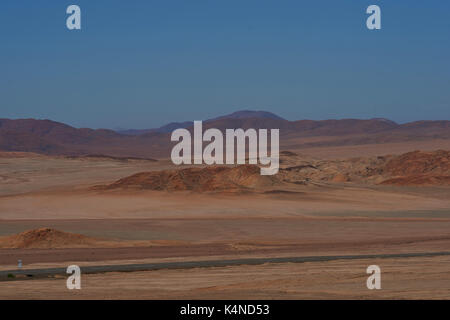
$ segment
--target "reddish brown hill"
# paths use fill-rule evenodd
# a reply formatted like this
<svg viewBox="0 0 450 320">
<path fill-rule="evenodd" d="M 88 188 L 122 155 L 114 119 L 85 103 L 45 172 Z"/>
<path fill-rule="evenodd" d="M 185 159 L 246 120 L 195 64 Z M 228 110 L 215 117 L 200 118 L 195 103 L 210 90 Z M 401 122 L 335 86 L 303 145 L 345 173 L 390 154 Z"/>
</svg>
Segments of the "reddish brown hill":
<svg viewBox="0 0 450 320">
<path fill-rule="evenodd" d="M 73 233 L 65 232 L 49 228 L 41 228 L 26 231 L 13 235 L 0 237 L 0 248 L 11 249 L 45 249 L 68 248 L 132 248 L 137 247 L 160 246 L 183 243 L 182 242 L 169 240 L 129 240 L 107 239 L 99 239 Z"/>
<path fill-rule="evenodd" d="M 275 176 L 261 176 L 259 167 L 255 165 L 241 165 L 236 167 L 224 166 L 196 167 L 190 168 L 139 173 L 119 180 L 109 185 L 95 187 L 96 190 L 129 189 L 138 189 L 177 191 L 216 192 L 233 192 L 252 191 L 263 192 L 274 188 L 293 188 L 292 184 L 301 185 L 329 183 L 353 183 L 411 185 L 450 185 L 450 151 L 439 150 L 434 152 L 426 152 L 416 151 L 397 156 L 390 156 L 366 158 L 355 158 L 343 160 L 320 160 L 310 159 L 285 150 L 281 154 L 282 167 L 279 174 Z"/>
<path fill-rule="evenodd" d="M 425 152 L 417 151 L 399 155 L 391 155 L 366 158 L 363 157 L 339 160 L 324 160 L 310 159 L 287 152 L 281 152 L 281 166 L 278 178 L 285 181 L 301 184 L 321 183 L 321 182 L 344 183 L 348 182 L 374 184 L 421 185 L 450 185 L 450 151 L 439 150 L 432 152 Z"/>
<path fill-rule="evenodd" d="M 255 165 L 242 165 L 235 167 L 215 166 L 200 168 L 188 168 L 176 170 L 169 170 L 146 172 L 139 173 L 119 180 L 107 186 L 98 186 L 93 188 L 99 190 L 122 189 L 145 189 L 152 190 L 183 191 L 188 190 L 202 192 L 218 191 L 231 192 L 265 188 L 276 184 L 277 180 L 271 176 L 261 176 L 259 167 Z"/>
<path fill-rule="evenodd" d="M 96 244 L 97 240 L 92 238 L 77 234 L 64 232 L 49 228 L 43 228 L 39 229 L 31 230 L 14 235 L 0 238 L 0 248 L 47 248 L 70 247 L 90 246 Z"/>
<path fill-rule="evenodd" d="M 153 155 L 158 156 L 170 154 L 170 141 L 169 136 L 155 133 L 144 137 L 122 135 L 110 130 L 99 129 L 95 130 L 85 128 L 77 129 L 64 124 L 48 120 L 21 119 L 17 120 L 0 119 L 0 150 L 6 151 L 32 152 L 50 155 L 66 155 L 73 156 L 77 155 L 100 154 L 107 156 L 149 158 Z"/>
<path fill-rule="evenodd" d="M 96 130 L 85 128 L 77 129 L 62 123 L 49 120 L 21 119 L 16 120 L 0 119 L 0 132 L 3 134 L 7 133 L 14 134 L 31 134 L 38 138 L 47 139 L 50 141 L 57 141 L 61 143 L 74 143 L 79 144 L 86 143 L 92 140 L 92 139 L 101 138 L 107 139 L 117 137 L 120 135 L 111 130 L 101 129 Z"/>
<path fill-rule="evenodd" d="M 384 181 L 381 184 L 408 185 L 450 185 L 450 151 L 439 150 L 434 152 L 426 152 L 416 151 L 408 153 L 395 157 L 386 163 L 384 169 L 384 173 L 393 177 Z"/>
<path fill-rule="evenodd" d="M 16 151 L 33 152 L 49 154 L 79 154 L 89 150 L 89 146 L 97 145 L 119 139 L 121 136 L 113 131 L 101 129 L 97 130 L 84 128 L 78 129 L 72 127 L 58 122 L 47 120 L 23 119 L 14 120 L 4 119 L 0 119 L 0 150 L 9 151 Z"/>
<path fill-rule="evenodd" d="M 381 184 L 388 185 L 411 186 L 443 186 L 450 185 L 450 175 L 446 176 L 422 175 L 415 176 L 409 176 L 389 179 L 382 182 Z"/>
<path fill-rule="evenodd" d="M 428 174 L 441 175 L 450 174 L 450 151 L 439 150 L 434 152 L 428 152 L 416 151 L 407 153 L 396 157 L 387 162 L 385 166 L 385 171 L 389 174 L 393 176 L 421 175 Z"/>
</svg>

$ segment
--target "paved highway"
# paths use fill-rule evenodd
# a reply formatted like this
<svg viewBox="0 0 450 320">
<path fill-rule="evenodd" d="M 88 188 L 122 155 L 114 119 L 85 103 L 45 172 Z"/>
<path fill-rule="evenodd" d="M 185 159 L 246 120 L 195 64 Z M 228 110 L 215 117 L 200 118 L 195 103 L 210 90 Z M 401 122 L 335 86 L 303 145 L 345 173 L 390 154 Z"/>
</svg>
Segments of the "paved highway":
<svg viewBox="0 0 450 320">
<path fill-rule="evenodd" d="M 90 274 L 112 272 L 124 272 L 147 271 L 166 269 L 184 269 L 199 268 L 220 267 L 244 265 L 258 265 L 268 263 L 294 263 L 317 262 L 323 262 L 337 260 L 377 259 L 398 258 L 423 257 L 448 256 L 450 252 L 432 252 L 430 253 L 413 253 L 391 254 L 355 255 L 325 256 L 292 257 L 272 258 L 248 258 L 228 260 L 192 261 L 180 262 L 168 262 L 140 264 L 108 265 L 90 266 L 81 267 L 82 274 Z M 66 268 L 46 268 L 44 269 L 10 270 L 0 271 L 0 281 L 8 281 L 52 277 L 58 275 L 67 275 Z"/>
</svg>

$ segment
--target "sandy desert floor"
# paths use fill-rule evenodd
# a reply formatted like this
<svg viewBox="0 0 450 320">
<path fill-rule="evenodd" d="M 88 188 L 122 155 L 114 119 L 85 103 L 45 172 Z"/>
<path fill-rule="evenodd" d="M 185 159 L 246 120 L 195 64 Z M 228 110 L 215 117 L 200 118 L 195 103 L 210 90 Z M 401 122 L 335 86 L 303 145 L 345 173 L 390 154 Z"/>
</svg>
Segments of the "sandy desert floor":
<svg viewBox="0 0 450 320">
<path fill-rule="evenodd" d="M 291 264 L 268 264 L 257 266 L 241 266 L 217 268 L 203 268 L 184 270 L 165 270 L 144 272 L 95 274 L 82 276 L 81 290 L 66 290 L 65 278 L 0 282 L 0 299 L 64 299 L 399 299 L 448 299 L 450 294 L 449 257 L 436 257 L 432 258 L 421 258 L 345 261 Z M 368 290 L 366 286 L 367 275 L 366 268 L 373 264 L 379 265 L 382 273 L 381 282 L 381 290 Z"/>
<path fill-rule="evenodd" d="M 22 259 L 25 268 L 65 267 L 70 264 L 95 265 L 169 261 L 189 261 L 197 259 L 249 257 L 265 257 L 450 251 L 450 201 L 448 187 L 402 187 L 329 183 L 312 186 L 297 186 L 296 193 L 238 194 L 204 194 L 187 192 L 141 191 L 92 191 L 91 186 L 110 182 L 137 172 L 171 168 L 169 161 L 83 159 L 22 155 L 3 155 L 0 159 L 0 239 L 24 231 L 46 227 L 110 241 L 109 245 L 84 248 L 0 248 L 0 271 L 17 269 L 17 260 Z M 0 282 L 0 299 L 57 298 L 152 298 L 160 299 L 207 298 L 285 298 L 289 299 L 306 298 L 399 298 L 450 298 L 449 257 L 392 259 L 273 264 L 182 270 L 163 270 L 142 272 L 83 275 L 83 289 L 77 292 L 65 289 L 65 279 L 48 279 Z M 365 285 L 365 269 L 372 264 L 379 264 L 382 269 L 382 291 L 369 291 Z"/>
</svg>

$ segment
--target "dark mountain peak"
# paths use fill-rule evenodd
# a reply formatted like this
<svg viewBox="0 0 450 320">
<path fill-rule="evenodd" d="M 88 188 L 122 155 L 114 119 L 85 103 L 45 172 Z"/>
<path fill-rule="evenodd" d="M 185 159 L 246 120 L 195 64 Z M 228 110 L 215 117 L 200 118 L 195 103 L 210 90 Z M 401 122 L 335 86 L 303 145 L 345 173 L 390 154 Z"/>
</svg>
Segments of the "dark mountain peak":
<svg viewBox="0 0 450 320">
<path fill-rule="evenodd" d="M 273 113 L 265 111 L 264 111 L 242 110 L 241 111 L 237 111 L 230 114 L 211 119 L 206 120 L 209 121 L 213 121 L 225 119 L 237 119 L 256 118 L 271 119 L 282 120 L 286 120 Z"/>
<path fill-rule="evenodd" d="M 179 128 L 187 128 L 193 125 L 193 121 L 186 121 L 184 122 L 172 122 L 161 127 L 157 129 L 157 132 L 164 133 L 169 133 Z"/>
<path fill-rule="evenodd" d="M 393 125 L 399 125 L 396 122 L 386 118 L 373 118 L 369 120 L 376 121 L 387 123 Z"/>
<path fill-rule="evenodd" d="M 261 119 L 268 120 L 270 119 L 286 121 L 285 120 L 273 113 L 264 111 L 240 110 L 242 111 L 237 111 L 230 114 L 210 119 L 204 120 L 205 123 L 209 123 L 218 121 L 223 120 L 232 120 L 255 119 Z M 151 133 L 169 133 L 179 128 L 189 128 L 193 126 L 193 121 L 185 121 L 183 122 L 172 122 L 158 128 L 154 129 L 143 129 L 137 130 L 133 129 L 127 130 L 120 130 L 116 132 L 127 135 L 139 135 Z"/>
</svg>

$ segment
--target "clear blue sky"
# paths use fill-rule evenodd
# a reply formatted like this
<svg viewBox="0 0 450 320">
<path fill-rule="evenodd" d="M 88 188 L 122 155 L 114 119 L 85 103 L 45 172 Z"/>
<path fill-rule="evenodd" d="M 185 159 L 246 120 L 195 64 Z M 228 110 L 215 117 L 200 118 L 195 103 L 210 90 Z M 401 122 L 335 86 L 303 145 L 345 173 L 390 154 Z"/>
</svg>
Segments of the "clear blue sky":
<svg viewBox="0 0 450 320">
<path fill-rule="evenodd" d="M 90 0 L 1 0 L 0 8 L 0 117 L 15 118 L 47 118 L 80 127 L 131 128 L 150 128 L 174 121 L 205 119 L 243 109 L 267 110 L 289 119 L 365 118 L 384 117 L 400 122 L 423 119 L 450 120 L 450 2 L 441 0 L 420 1 L 416 0 L 309 0 L 258 1 L 242 0 L 162 0 L 158 1 Z M 365 27 L 366 9 L 371 4 L 378 4 L 382 10 L 382 31 L 370 31 Z M 82 31 L 66 30 L 66 7 L 71 4 L 80 5 L 82 12 Z"/>
</svg>

